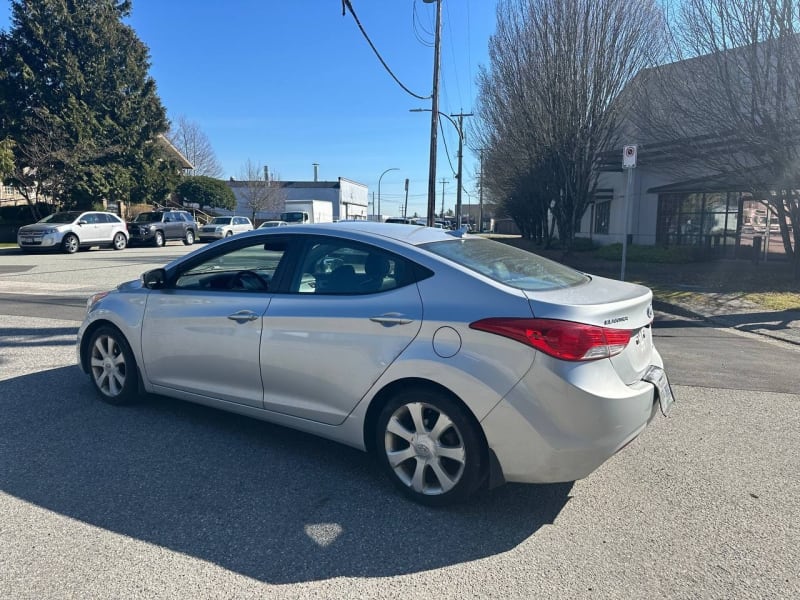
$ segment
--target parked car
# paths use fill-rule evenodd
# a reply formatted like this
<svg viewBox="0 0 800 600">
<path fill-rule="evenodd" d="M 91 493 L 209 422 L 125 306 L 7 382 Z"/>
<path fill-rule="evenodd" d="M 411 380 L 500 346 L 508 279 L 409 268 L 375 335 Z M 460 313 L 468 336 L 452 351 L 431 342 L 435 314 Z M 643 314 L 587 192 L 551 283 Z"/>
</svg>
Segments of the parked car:
<svg viewBox="0 0 800 600">
<path fill-rule="evenodd" d="M 280 220 L 272 220 L 268 221 L 262 222 L 258 229 L 262 228 L 281 227 L 289 225 L 287 222 Z"/>
<path fill-rule="evenodd" d="M 197 237 L 198 229 L 197 224 L 192 214 L 186 211 L 166 209 L 139 213 L 134 220 L 128 223 L 128 228 L 131 244 L 151 244 L 157 247 L 163 246 L 168 240 L 181 240 L 186 245 L 192 245 Z"/>
<path fill-rule="evenodd" d="M 23 252 L 42 250 L 60 250 L 67 253 L 74 253 L 81 249 L 86 250 L 94 246 L 107 247 L 122 251 L 128 244 L 128 233 L 124 221 L 113 213 L 94 211 L 70 211 L 54 213 L 33 224 L 21 227 L 17 234 L 17 243 Z"/>
<path fill-rule="evenodd" d="M 253 230 L 253 225 L 249 218 L 238 216 L 218 216 L 213 219 L 207 224 L 201 227 L 199 235 L 201 240 L 206 241 L 214 240 L 232 236 L 232 235 Z"/>
<path fill-rule="evenodd" d="M 362 221 L 265 229 L 235 236 L 145 273 L 141 279 L 91 297 L 77 339 L 77 358 L 102 400 L 112 404 L 130 403 L 142 392 L 156 393 L 233 411 L 326 437 L 377 454 L 384 471 L 404 494 L 421 503 L 438 506 L 467 498 L 481 486 L 511 482 L 563 482 L 585 477 L 641 433 L 660 410 L 666 414 L 674 400 L 661 358 L 653 344 L 651 291 L 639 285 L 590 276 L 509 245 L 460 232 Z"/>
<path fill-rule="evenodd" d="M 390 217 L 385 219 L 384 223 L 393 224 L 417 224 L 415 220 L 410 218 L 398 217 Z"/>
</svg>

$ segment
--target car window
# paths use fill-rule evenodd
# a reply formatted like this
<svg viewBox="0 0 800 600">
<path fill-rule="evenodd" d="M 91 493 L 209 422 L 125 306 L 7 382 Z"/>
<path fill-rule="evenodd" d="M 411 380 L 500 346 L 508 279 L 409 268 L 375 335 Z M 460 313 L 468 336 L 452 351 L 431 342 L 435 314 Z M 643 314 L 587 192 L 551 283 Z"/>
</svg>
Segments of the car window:
<svg viewBox="0 0 800 600">
<path fill-rule="evenodd" d="M 414 271 L 412 263 L 400 257 L 379 248 L 343 240 L 330 240 L 311 242 L 290 288 L 291 292 L 305 294 L 338 295 L 357 295 L 377 293 L 408 285 L 414 281 Z"/>
<path fill-rule="evenodd" d="M 564 265 L 510 245 L 477 237 L 434 242 L 423 244 L 423 248 L 465 267 L 500 282 L 519 289 L 531 291 L 542 291 L 569 287 L 581 284 L 589 281 L 589 277 Z"/>
<path fill-rule="evenodd" d="M 286 253 L 287 243 L 281 240 L 277 240 L 265 243 L 263 241 L 244 246 L 239 246 L 225 253 L 214 256 L 192 266 L 178 275 L 175 284 L 175 289 L 196 290 L 252 292 L 269 292 L 276 291 L 273 284 L 276 272 Z"/>
<path fill-rule="evenodd" d="M 80 220 L 88 224 L 96 224 L 100 222 L 99 215 L 92 213 L 87 213 L 82 215 Z"/>
<path fill-rule="evenodd" d="M 135 218 L 134 222 L 144 223 L 155 222 L 159 221 L 162 213 L 145 212 L 140 214 Z"/>
</svg>

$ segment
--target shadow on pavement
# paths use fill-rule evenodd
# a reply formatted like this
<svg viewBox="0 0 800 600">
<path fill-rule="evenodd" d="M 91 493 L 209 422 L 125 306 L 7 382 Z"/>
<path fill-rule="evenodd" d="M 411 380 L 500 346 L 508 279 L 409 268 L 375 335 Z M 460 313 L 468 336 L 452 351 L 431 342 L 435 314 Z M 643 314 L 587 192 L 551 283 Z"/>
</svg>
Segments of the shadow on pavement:
<svg viewBox="0 0 800 600">
<path fill-rule="evenodd" d="M 52 511 L 104 529 L 193 556 L 268 583 L 290 583 L 342 577 L 384 577 L 421 571 L 470 561 L 508 551 L 556 518 L 568 501 L 572 484 L 537 486 L 508 485 L 479 495 L 468 504 L 446 509 L 426 509 L 403 499 L 365 453 L 327 441 L 250 419 L 160 397 L 145 397 L 140 404 L 123 408 L 107 406 L 96 399 L 88 380 L 74 367 L 64 367 L 0 382 L 0 487 L 6 493 Z"/>
</svg>

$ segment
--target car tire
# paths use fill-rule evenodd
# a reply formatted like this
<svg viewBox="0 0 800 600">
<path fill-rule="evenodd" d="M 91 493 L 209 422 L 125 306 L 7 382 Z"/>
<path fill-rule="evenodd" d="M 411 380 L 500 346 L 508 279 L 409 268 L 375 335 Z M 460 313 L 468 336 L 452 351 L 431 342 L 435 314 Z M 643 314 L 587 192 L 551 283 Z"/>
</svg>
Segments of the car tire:
<svg viewBox="0 0 800 600">
<path fill-rule="evenodd" d="M 184 245 L 193 245 L 195 241 L 195 236 L 194 232 L 190 229 L 187 229 L 186 234 L 185 232 L 184 242 L 183 240 Z"/>
<path fill-rule="evenodd" d="M 476 421 L 457 400 L 439 391 L 417 387 L 402 391 L 389 400 L 382 410 L 377 420 L 375 447 L 382 467 L 393 482 L 406 496 L 419 503 L 431 506 L 442 506 L 463 501 L 475 492 L 483 480 L 487 464 L 485 445 Z"/>
<path fill-rule="evenodd" d="M 116 405 L 129 404 L 138 398 L 138 371 L 133 353 L 121 332 L 114 327 L 105 325 L 98 328 L 92 335 L 86 349 L 91 381 L 101 400 L 109 404 Z"/>
<path fill-rule="evenodd" d="M 154 246 L 159 247 L 163 247 L 165 243 L 164 233 L 160 231 L 156 231 L 154 235 L 154 241 L 153 239 Z"/>
<path fill-rule="evenodd" d="M 227 237 L 231 237 L 233 234 L 233 232 L 231 231 L 227 231 L 225 235 L 226 239 Z"/>
<path fill-rule="evenodd" d="M 73 254 L 77 252 L 80 248 L 80 243 L 78 238 L 75 234 L 69 233 L 63 237 L 61 246 L 63 251 L 68 254 Z"/>
<path fill-rule="evenodd" d="M 115 250 L 124 250 L 127 246 L 127 238 L 123 233 L 119 232 L 114 236 L 112 243 L 112 248 Z"/>
</svg>

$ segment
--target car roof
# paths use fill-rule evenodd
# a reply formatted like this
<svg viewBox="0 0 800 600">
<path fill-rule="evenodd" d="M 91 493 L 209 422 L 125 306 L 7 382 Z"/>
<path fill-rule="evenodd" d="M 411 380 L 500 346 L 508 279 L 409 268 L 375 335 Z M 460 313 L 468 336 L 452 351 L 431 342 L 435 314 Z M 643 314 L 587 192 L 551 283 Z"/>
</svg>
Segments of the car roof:
<svg viewBox="0 0 800 600">
<path fill-rule="evenodd" d="M 406 244 L 417 245 L 438 241 L 444 241 L 462 237 L 474 237 L 458 231 L 454 232 L 438 228 L 422 227 L 418 225 L 386 223 L 371 221 L 342 221 L 334 223 L 322 223 L 290 226 L 293 234 L 305 233 L 316 234 L 328 233 L 334 235 L 338 234 L 344 231 L 378 236 Z"/>
</svg>

